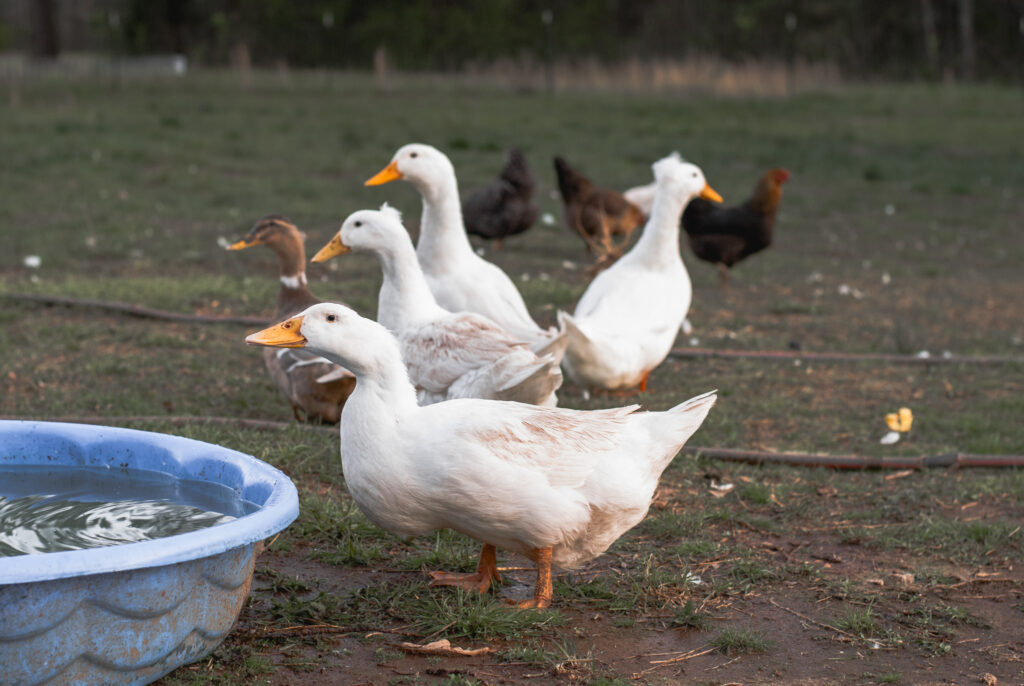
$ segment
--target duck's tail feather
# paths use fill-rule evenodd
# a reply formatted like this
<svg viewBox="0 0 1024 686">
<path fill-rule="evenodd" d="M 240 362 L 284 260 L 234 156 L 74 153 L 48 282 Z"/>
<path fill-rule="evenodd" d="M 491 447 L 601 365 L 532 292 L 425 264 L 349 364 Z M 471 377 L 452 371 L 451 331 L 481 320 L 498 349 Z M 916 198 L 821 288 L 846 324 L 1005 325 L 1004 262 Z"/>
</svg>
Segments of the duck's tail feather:
<svg viewBox="0 0 1024 686">
<path fill-rule="evenodd" d="M 515 374 L 507 379 L 498 387 L 495 395 L 496 399 L 517 401 L 535 404 L 544 404 L 561 385 L 563 380 L 562 374 L 558 362 L 553 355 L 545 355 L 539 359 L 536 364 L 522 368 Z"/>
<path fill-rule="evenodd" d="M 694 397 L 664 412 L 653 412 L 646 415 L 646 419 L 650 422 L 650 433 L 670 446 L 661 464 L 655 465 L 659 476 L 689 439 L 701 426 L 717 399 L 717 389 Z"/>
<path fill-rule="evenodd" d="M 530 346 L 534 353 L 539 357 L 550 355 L 554 358 L 555 362 L 560 365 L 569 343 L 568 337 L 564 327 L 560 327 L 551 337 L 546 336 L 539 338 Z"/>
<path fill-rule="evenodd" d="M 559 326 L 565 333 L 567 340 L 567 348 L 565 354 L 564 365 L 571 376 L 578 382 L 582 382 L 586 375 L 586 368 L 594 363 L 587 361 L 612 359 L 613 357 L 605 345 L 589 337 L 579 326 L 574 318 L 565 311 L 558 311 L 558 318 Z"/>
</svg>

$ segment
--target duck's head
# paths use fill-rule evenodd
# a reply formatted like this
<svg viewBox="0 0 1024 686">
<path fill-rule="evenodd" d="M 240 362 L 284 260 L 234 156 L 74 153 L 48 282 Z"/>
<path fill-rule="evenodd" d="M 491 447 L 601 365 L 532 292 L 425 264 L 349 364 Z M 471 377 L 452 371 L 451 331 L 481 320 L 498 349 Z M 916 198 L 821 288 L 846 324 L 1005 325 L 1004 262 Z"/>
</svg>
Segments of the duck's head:
<svg viewBox="0 0 1024 686">
<path fill-rule="evenodd" d="M 301 246 L 306 235 L 284 216 L 271 214 L 262 218 L 252 227 L 246 237 L 228 246 L 227 250 L 241 250 L 257 245 L 266 245 L 275 249 L 286 246 L 292 247 L 297 244 Z"/>
<path fill-rule="evenodd" d="M 360 316 L 351 309 L 343 305 L 325 302 L 311 306 L 301 313 L 275 325 L 246 337 L 246 344 L 285 348 L 307 348 L 350 370 L 358 377 L 371 373 L 382 366 L 394 366 L 396 359 L 401 366 L 401 359 L 396 342 L 389 332 L 377 323 Z"/>
<path fill-rule="evenodd" d="M 245 238 L 226 247 L 230 250 L 242 250 L 257 245 L 267 245 L 278 255 L 282 280 L 288 286 L 296 288 L 304 282 L 305 255 L 304 246 L 305 234 L 286 218 L 279 215 L 268 215 L 257 222 Z"/>
<path fill-rule="evenodd" d="M 388 166 L 364 183 L 368 186 L 380 185 L 399 179 L 408 181 L 421 191 L 437 187 L 447 180 L 455 177 L 454 167 L 446 155 L 435 147 L 426 144 L 412 143 L 402 147 L 396 152 Z"/>
<path fill-rule="evenodd" d="M 682 160 L 677 152 L 654 163 L 652 167 L 659 192 L 663 188 L 675 196 L 683 198 L 687 201 L 695 197 L 699 197 L 716 202 L 721 203 L 723 198 L 712 188 L 708 185 L 701 169 L 695 165 Z"/>
<path fill-rule="evenodd" d="M 343 223 L 335 237 L 315 254 L 311 262 L 322 262 L 351 251 L 368 251 L 377 254 L 385 254 L 402 242 L 412 244 L 402 224 L 400 212 L 385 203 L 380 210 L 360 210 L 350 215 Z"/>
</svg>

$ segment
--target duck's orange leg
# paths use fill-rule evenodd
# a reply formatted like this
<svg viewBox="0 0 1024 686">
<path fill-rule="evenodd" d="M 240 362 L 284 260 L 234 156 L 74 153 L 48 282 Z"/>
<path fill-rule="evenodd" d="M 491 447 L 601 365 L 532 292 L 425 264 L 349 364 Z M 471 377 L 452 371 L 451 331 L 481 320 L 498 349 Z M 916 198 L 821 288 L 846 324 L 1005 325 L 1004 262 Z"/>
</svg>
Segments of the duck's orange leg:
<svg viewBox="0 0 1024 686">
<path fill-rule="evenodd" d="M 496 548 L 490 544 L 485 544 L 482 549 L 477 571 L 473 573 L 429 572 L 431 579 L 430 586 L 454 586 L 467 590 L 477 591 L 483 593 L 488 590 L 493 579 L 500 582 L 501 578 L 496 568 Z"/>
<path fill-rule="evenodd" d="M 532 556 L 537 563 L 537 579 L 534 597 L 517 603 L 517 607 L 521 609 L 545 608 L 550 606 L 553 596 L 553 588 L 551 575 L 552 547 L 535 549 Z"/>
<path fill-rule="evenodd" d="M 651 371 L 649 369 L 643 376 L 639 385 L 639 392 L 646 392 L 647 386 Z"/>
</svg>

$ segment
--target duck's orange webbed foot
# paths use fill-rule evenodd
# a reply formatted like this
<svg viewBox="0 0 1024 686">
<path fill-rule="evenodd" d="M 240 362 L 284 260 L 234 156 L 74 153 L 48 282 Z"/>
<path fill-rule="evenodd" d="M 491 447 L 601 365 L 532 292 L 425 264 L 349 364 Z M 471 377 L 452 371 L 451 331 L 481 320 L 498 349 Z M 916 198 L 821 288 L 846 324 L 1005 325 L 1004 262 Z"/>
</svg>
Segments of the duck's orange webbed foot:
<svg viewBox="0 0 1024 686">
<path fill-rule="evenodd" d="M 532 556 L 537 564 L 537 580 L 534 597 L 519 602 L 509 601 L 519 609 L 538 609 L 550 607 L 553 596 L 553 588 L 551 576 L 552 547 L 535 549 Z"/>
<path fill-rule="evenodd" d="M 431 579 L 430 586 L 453 586 L 469 591 L 486 592 L 490 587 L 492 580 L 500 582 L 501 578 L 496 567 L 496 551 L 493 545 L 485 544 L 482 550 L 477 571 L 473 573 L 429 572 Z"/>
<path fill-rule="evenodd" d="M 592 390 L 593 395 L 601 397 L 614 398 L 627 398 L 635 396 L 642 392 L 646 391 L 647 383 L 650 373 L 651 372 L 647 372 L 642 379 L 638 386 L 634 387 L 615 389 L 602 389 L 596 388 Z"/>
<path fill-rule="evenodd" d="M 519 602 L 509 601 L 518 609 L 541 609 L 549 607 L 551 603 L 552 598 L 540 598 L 534 597 Z"/>
</svg>

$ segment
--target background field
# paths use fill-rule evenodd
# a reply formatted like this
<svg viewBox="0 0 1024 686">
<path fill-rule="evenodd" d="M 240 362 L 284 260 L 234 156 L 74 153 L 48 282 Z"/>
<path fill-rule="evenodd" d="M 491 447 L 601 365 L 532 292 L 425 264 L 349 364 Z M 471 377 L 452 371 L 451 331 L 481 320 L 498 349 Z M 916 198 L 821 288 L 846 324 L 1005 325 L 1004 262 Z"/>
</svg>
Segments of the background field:
<svg viewBox="0 0 1024 686">
<path fill-rule="evenodd" d="M 26 82 L 0 108 L 0 289 L 95 297 L 188 312 L 270 315 L 277 287 L 276 264 L 269 251 L 225 252 L 217 238 L 236 240 L 264 213 L 283 212 L 307 231 L 309 250 L 322 246 L 348 213 L 387 201 L 403 210 L 411 229 L 418 223 L 419 199 L 409 185 L 361 186 L 406 141 L 431 142 L 450 154 L 466 192 L 497 174 L 507 145 L 522 146 L 538 177 L 541 206 L 557 223 L 538 226 L 487 256 L 514 276 L 538 321 L 552 323 L 558 308 L 570 308 L 586 285 L 584 245 L 562 225 L 550 157 L 559 153 L 600 184 L 621 189 L 650 180 L 650 162 L 675 149 L 699 165 L 728 203 L 743 200 L 764 168 L 790 168 L 774 248 L 735 269 L 732 288 L 721 291 L 713 268 L 683 253 L 694 282 L 693 335 L 701 347 L 1024 356 L 1024 240 L 1024 100 L 1018 88 L 867 85 L 774 99 L 577 92 L 550 96 L 410 77 L 379 90 L 369 78 L 333 73 L 255 73 L 248 88 L 227 73 L 209 72 L 179 80 Z M 210 661 L 171 674 L 166 683 L 331 683 L 343 669 L 350 683 L 537 683 L 552 679 L 608 684 L 634 676 L 651 683 L 822 683 L 823 674 L 839 683 L 962 683 L 990 672 L 1007 684 L 1024 678 L 1022 539 L 1024 476 L 1019 470 L 881 474 L 752 467 L 682 457 L 670 468 L 648 520 L 587 569 L 560 579 L 553 611 L 517 616 L 495 599 L 425 589 L 423 569 L 473 566 L 475 546 L 456 535 L 402 542 L 369 525 L 347 500 L 334 432 L 299 425 L 280 432 L 124 420 L 123 424 L 195 436 L 249 452 L 284 468 L 301 487 L 304 514 L 260 559 L 259 586 L 236 631 Z M 722 397 L 694 445 L 893 456 L 960 451 L 1012 454 L 1024 453 L 1024 378 L 1022 364 L 917 366 L 669 359 L 639 401 L 655 410 L 714 387 Z M 243 346 L 245 326 L 172 324 L 0 300 L 1 415 L 24 417 L 212 415 L 290 421 L 291 413 L 269 381 L 258 352 Z M 308 270 L 314 292 L 373 316 L 380 276 L 372 259 L 350 256 Z M 468 660 L 405 657 L 393 644 L 442 637 L 467 646 L 492 645 L 498 653 Z M 883 448 L 883 416 L 906 404 L 917 418 L 909 440 Z M 570 408 L 608 406 L 629 400 L 590 399 L 569 385 L 559 395 Z M 531 573 L 514 570 L 502 592 L 515 594 Z M 733 492 L 715 499 L 711 481 L 734 483 Z M 708 653 L 675 663 L 651 664 L 690 651 Z M 41 269 L 23 267 L 25 255 L 40 255 Z"/>
</svg>

